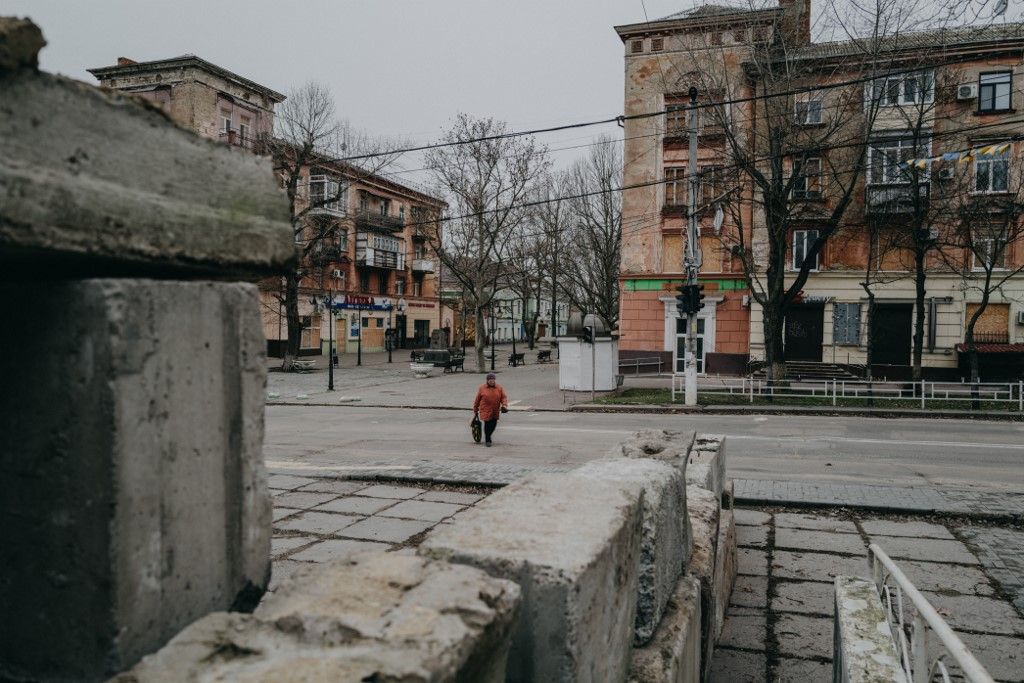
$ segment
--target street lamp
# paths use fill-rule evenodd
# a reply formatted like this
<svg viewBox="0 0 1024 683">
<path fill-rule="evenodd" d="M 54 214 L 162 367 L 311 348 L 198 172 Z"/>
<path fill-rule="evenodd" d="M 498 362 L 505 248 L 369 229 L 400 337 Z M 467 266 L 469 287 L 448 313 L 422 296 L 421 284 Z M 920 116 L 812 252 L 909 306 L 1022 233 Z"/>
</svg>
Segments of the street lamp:
<svg viewBox="0 0 1024 683">
<path fill-rule="evenodd" d="M 335 360 L 334 343 L 334 336 L 333 334 L 335 325 L 334 310 L 334 299 L 333 292 L 329 292 L 328 296 L 324 297 L 324 304 L 327 309 L 329 322 L 329 350 L 328 373 L 328 391 L 334 391 L 334 372 L 333 374 Z"/>
<path fill-rule="evenodd" d="M 516 352 L 516 333 L 514 313 L 515 302 L 514 300 L 509 302 L 510 320 L 512 340 L 512 353 L 514 358 Z"/>
<path fill-rule="evenodd" d="M 492 302 L 490 308 L 491 318 L 491 368 L 492 373 L 495 369 L 495 344 L 496 322 L 495 314 L 496 314 L 495 304 Z"/>
<path fill-rule="evenodd" d="M 392 352 L 394 344 L 394 332 L 392 324 L 393 322 L 393 312 L 394 306 L 390 299 L 386 299 L 386 304 L 389 314 L 388 325 L 385 337 L 386 346 L 388 353 L 388 363 L 392 363 Z"/>
</svg>

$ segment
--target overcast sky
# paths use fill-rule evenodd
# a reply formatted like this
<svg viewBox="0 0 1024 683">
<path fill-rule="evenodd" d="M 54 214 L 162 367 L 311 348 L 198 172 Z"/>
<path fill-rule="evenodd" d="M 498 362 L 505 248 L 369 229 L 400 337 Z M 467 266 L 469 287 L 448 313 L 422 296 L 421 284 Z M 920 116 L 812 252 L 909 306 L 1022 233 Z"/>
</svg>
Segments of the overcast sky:
<svg viewBox="0 0 1024 683">
<path fill-rule="evenodd" d="M 514 130 L 615 116 L 623 107 L 623 47 L 612 26 L 657 18 L 694 6 L 694 0 L 351 0 L 252 0 L 236 3 L 209 0 L 4 0 L 1 12 L 31 17 L 42 29 L 49 44 L 40 55 L 43 69 L 95 83 L 87 68 L 113 64 L 120 55 L 141 61 L 192 53 L 283 93 L 309 79 L 320 81 L 334 91 L 340 116 L 366 132 L 424 142 L 434 139 L 458 111 L 504 119 Z M 601 132 L 618 133 L 615 125 L 547 135 L 542 140 L 552 148 L 584 144 Z M 587 149 L 563 151 L 556 157 L 562 165 Z"/>
</svg>

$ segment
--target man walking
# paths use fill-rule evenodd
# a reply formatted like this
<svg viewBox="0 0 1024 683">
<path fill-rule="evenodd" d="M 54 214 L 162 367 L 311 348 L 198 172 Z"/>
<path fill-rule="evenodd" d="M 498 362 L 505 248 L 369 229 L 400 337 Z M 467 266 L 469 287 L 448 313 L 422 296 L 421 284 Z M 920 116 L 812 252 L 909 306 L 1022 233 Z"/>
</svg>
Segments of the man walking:
<svg viewBox="0 0 1024 683">
<path fill-rule="evenodd" d="M 492 445 L 492 435 L 495 429 L 500 413 L 508 412 L 508 398 L 503 388 L 496 383 L 496 377 L 493 372 L 486 375 L 486 383 L 479 387 L 473 405 L 474 414 L 479 414 L 479 419 L 483 422 L 485 439 L 485 443 L 488 448 Z"/>
</svg>

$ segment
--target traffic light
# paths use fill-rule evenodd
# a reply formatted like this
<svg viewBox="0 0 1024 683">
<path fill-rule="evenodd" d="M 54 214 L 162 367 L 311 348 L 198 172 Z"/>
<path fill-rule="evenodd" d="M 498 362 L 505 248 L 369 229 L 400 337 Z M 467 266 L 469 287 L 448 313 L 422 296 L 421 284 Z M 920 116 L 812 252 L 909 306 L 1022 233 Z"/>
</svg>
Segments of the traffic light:
<svg viewBox="0 0 1024 683">
<path fill-rule="evenodd" d="M 678 313 L 682 316 L 688 315 L 690 308 L 690 300 L 689 285 L 680 285 L 677 289 L 678 293 L 676 297 Z"/>
<path fill-rule="evenodd" d="M 690 286 L 690 310 L 695 314 L 699 312 L 705 305 L 704 300 L 704 285 L 697 284 Z"/>
<path fill-rule="evenodd" d="M 582 331 L 582 342 L 589 344 L 593 344 L 594 342 L 593 327 L 589 326 L 585 326 Z"/>
</svg>

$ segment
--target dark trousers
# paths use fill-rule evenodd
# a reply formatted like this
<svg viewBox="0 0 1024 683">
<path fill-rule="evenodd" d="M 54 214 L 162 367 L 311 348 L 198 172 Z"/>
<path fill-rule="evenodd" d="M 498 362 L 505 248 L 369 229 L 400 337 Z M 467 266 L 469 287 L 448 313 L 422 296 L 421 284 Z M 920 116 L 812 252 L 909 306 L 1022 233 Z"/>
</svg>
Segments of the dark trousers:
<svg viewBox="0 0 1024 683">
<path fill-rule="evenodd" d="M 495 418 L 494 419 L 483 421 L 485 440 L 485 442 L 491 442 L 492 435 L 495 430 L 498 420 L 499 419 Z"/>
</svg>

